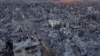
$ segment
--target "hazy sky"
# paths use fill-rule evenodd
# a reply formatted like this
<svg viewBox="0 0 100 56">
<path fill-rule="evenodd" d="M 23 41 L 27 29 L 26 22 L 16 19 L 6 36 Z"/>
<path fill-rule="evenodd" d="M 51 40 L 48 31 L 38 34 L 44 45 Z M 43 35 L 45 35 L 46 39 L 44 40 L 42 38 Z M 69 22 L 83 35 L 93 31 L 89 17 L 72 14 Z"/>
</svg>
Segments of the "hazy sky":
<svg viewBox="0 0 100 56">
<path fill-rule="evenodd" d="M 100 3 L 100 0 L 0 0 L 1 3 L 1 1 L 8 2 L 21 2 L 22 1 L 27 3 L 38 2 L 45 2 L 50 1 L 55 2 L 53 1 L 62 2 L 69 2 L 82 1 L 99 1 Z"/>
</svg>

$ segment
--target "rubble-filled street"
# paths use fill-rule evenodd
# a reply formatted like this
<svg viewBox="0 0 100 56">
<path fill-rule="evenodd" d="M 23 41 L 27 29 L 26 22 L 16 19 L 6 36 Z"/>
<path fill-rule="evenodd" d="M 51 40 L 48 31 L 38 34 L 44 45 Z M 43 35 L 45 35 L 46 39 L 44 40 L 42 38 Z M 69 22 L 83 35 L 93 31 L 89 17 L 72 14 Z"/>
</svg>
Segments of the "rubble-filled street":
<svg viewBox="0 0 100 56">
<path fill-rule="evenodd" d="M 45 2 L 43 3 L 32 3 L 28 4 L 24 3 L 0 3 L 0 56 L 100 56 L 100 6 L 99 2 L 89 2 L 65 3 L 60 3 L 62 2 L 55 3 L 49 2 Z"/>
</svg>

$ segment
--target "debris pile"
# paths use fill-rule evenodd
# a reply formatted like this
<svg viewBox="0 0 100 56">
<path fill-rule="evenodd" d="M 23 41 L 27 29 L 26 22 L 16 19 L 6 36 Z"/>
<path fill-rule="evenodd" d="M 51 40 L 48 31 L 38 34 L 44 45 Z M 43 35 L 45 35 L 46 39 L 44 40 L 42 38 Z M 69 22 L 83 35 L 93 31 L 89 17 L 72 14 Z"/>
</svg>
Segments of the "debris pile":
<svg viewBox="0 0 100 56">
<path fill-rule="evenodd" d="M 100 56 L 100 7 L 99 9 L 100 4 L 98 3 L 73 3 L 69 4 L 61 3 L 50 3 L 46 2 L 48 3 L 33 3 L 29 4 L 21 3 L 0 3 L 0 56 L 38 56 Z M 39 33 L 41 38 L 38 37 L 38 34 L 37 37 L 35 31 Z M 45 44 L 46 43 L 48 44 Z"/>
</svg>

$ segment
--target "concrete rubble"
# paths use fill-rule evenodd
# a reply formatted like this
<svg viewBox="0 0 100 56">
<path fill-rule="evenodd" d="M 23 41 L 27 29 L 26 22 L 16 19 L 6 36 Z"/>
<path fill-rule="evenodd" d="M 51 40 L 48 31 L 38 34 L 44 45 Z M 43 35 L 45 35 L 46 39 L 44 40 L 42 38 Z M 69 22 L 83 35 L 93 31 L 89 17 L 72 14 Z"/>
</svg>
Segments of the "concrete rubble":
<svg viewBox="0 0 100 56">
<path fill-rule="evenodd" d="M 100 56 L 100 7 L 99 9 L 100 4 L 97 2 L 98 3 L 93 2 L 81 3 L 82 2 L 74 3 L 58 3 L 46 2 L 44 3 L 32 3 L 28 4 L 24 3 L 0 3 L 0 56 Z M 35 29 L 40 35 L 45 42 L 44 42 L 35 35 L 36 34 L 33 30 L 34 26 L 35 28 Z M 51 52 L 47 51 L 44 51 L 45 47 L 48 50 L 50 49 Z M 49 45 L 45 45 L 46 42 Z M 43 43 L 45 44 L 42 44 Z M 48 46 L 50 47 L 47 47 Z"/>
</svg>

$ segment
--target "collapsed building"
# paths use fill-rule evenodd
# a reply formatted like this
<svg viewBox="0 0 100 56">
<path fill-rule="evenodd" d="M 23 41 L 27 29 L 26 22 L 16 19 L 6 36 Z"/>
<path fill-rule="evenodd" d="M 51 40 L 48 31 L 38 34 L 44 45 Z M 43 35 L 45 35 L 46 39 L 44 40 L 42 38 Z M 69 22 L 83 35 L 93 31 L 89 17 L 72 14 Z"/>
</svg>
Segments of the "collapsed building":
<svg viewBox="0 0 100 56">
<path fill-rule="evenodd" d="M 100 7 L 99 9 L 100 2 L 99 4 L 97 3 L 89 4 L 91 3 L 74 3 L 70 4 L 60 3 L 34 3 L 30 4 L 20 3 L 3 3 L 5 4 L 0 3 L 0 56 L 100 56 Z"/>
</svg>

